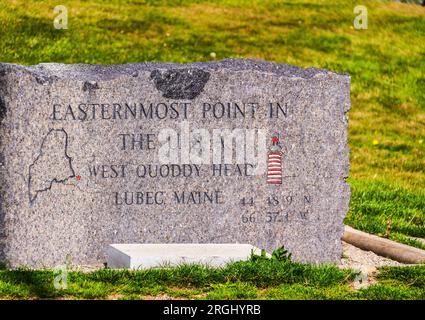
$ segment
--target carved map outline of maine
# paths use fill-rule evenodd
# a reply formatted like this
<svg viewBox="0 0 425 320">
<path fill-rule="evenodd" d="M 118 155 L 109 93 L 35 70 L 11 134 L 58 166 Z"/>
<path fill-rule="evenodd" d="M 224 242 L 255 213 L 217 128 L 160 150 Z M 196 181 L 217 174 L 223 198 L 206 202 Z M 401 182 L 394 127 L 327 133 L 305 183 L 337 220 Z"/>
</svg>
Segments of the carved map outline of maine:
<svg viewBox="0 0 425 320">
<path fill-rule="evenodd" d="M 68 134 L 63 128 L 61 129 L 50 129 L 41 144 L 40 151 L 37 157 L 29 167 L 28 190 L 29 200 L 31 204 L 35 201 L 40 193 L 50 190 L 54 183 L 64 183 L 69 179 L 75 177 L 75 172 L 72 166 L 72 158 L 67 154 L 68 142 Z"/>
</svg>

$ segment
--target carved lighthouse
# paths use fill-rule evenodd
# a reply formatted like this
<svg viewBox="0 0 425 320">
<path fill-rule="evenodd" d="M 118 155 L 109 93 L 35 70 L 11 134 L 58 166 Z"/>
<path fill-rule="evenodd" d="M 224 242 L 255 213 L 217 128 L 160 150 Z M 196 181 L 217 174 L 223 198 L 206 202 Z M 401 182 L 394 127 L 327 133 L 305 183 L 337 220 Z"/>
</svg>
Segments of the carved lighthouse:
<svg viewBox="0 0 425 320">
<path fill-rule="evenodd" d="M 272 137 L 272 146 L 271 146 L 267 156 L 268 157 L 267 162 L 267 184 L 274 184 L 278 185 L 282 184 L 282 156 L 281 147 L 279 144 L 279 139 L 277 135 Z"/>
</svg>

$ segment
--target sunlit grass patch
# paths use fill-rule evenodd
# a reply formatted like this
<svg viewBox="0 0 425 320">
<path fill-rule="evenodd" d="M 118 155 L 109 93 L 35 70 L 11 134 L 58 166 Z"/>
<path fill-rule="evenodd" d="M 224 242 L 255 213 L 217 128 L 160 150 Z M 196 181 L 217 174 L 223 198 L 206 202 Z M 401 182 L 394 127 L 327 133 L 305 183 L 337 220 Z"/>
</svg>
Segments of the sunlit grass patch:
<svg viewBox="0 0 425 320">
<path fill-rule="evenodd" d="M 355 272 L 328 266 L 317 266 L 271 260 L 255 261 L 233 263 L 223 268 L 215 268 L 198 265 L 185 265 L 168 268 L 158 268 L 136 271 L 103 269 L 87 273 L 71 271 L 67 274 L 66 287 L 59 288 L 54 286 L 56 273 L 50 270 L 39 270 L 21 269 L 0 271 L 0 298 L 9 299 L 204 299 L 273 299 L 296 300 L 311 299 L 315 300 L 342 299 L 424 299 L 425 289 L 425 266 L 393 267 L 380 268 L 376 283 L 360 290 L 353 289 L 352 283 L 355 279 Z"/>
</svg>

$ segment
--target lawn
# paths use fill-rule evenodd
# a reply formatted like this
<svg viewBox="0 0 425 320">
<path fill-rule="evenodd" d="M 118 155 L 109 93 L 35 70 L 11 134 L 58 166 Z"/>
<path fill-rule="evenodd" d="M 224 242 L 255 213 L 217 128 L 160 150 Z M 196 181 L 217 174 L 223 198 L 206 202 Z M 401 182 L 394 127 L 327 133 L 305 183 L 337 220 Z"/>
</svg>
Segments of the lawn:
<svg viewBox="0 0 425 320">
<path fill-rule="evenodd" d="M 0 4 L 0 61 L 29 65 L 44 62 L 81 63 L 125 63 L 147 61 L 189 62 L 228 58 L 248 58 L 261 59 L 307 67 L 318 67 L 340 72 L 350 72 L 352 79 L 352 106 L 349 116 L 349 138 L 351 170 L 349 181 L 352 188 L 351 208 L 345 222 L 353 227 L 425 249 L 424 245 L 410 237 L 425 237 L 425 8 L 418 5 L 395 3 L 391 1 L 361 1 L 368 9 L 368 30 L 356 30 L 353 26 L 355 1 L 277 1 L 257 0 L 187 1 L 121 0 L 105 1 L 95 0 L 66 2 L 69 16 L 67 30 L 56 30 L 53 26 L 55 1 L 2 0 Z"/>
<path fill-rule="evenodd" d="M 366 288 L 355 290 L 352 284 L 356 277 L 355 273 L 349 270 L 342 270 L 332 266 L 315 266 L 296 263 L 268 260 L 266 261 L 250 261 L 233 263 L 223 268 L 213 268 L 197 265 L 183 265 L 171 268 L 159 268 L 136 271 L 103 269 L 87 273 L 74 271 L 67 274 L 67 288 L 58 289 L 54 287 L 55 272 L 51 270 L 31 270 L 27 269 L 9 270 L 0 270 L 0 297 L 7 299 L 56 299 L 60 298 L 73 299 L 239 299 L 277 299 L 281 300 L 316 299 L 397 299 L 425 299 L 425 266 L 405 267 L 389 267 L 381 268 L 376 283 Z"/>
<path fill-rule="evenodd" d="M 425 249 L 424 245 L 410 237 L 425 237 L 425 7 L 396 3 L 392 1 L 361 1 L 368 9 L 368 30 L 356 30 L 353 26 L 355 1 L 293 1 L 243 0 L 197 1 L 111 0 L 66 1 L 69 15 L 68 30 L 55 30 L 53 25 L 55 1 L 1 0 L 0 5 L 0 61 L 28 65 L 44 62 L 81 63 L 124 63 L 148 61 L 190 62 L 229 58 L 255 58 L 307 67 L 318 67 L 351 74 L 351 110 L 349 114 L 349 137 L 351 172 L 348 181 L 352 189 L 352 199 L 346 223 L 356 228 Z M 201 299 L 425 299 L 425 266 L 381 268 L 376 283 L 366 289 L 354 290 L 352 284 L 355 274 L 328 266 L 312 266 L 288 262 L 266 261 L 237 262 L 221 269 L 187 265 L 174 268 L 139 271 L 121 271 L 104 269 L 89 273 L 73 271 L 68 274 L 68 289 L 60 290 L 53 288 L 54 271 L 50 270 L 0 270 L 0 298 L 93 298 L 142 299 L 155 297 Z"/>
</svg>

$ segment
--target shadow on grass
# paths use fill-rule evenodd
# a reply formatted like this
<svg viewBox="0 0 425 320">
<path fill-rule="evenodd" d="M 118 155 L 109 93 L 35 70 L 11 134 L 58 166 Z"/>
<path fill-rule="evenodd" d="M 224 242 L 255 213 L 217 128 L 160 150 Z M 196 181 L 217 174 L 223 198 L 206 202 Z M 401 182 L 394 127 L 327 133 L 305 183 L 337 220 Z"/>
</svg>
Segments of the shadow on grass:
<svg viewBox="0 0 425 320">
<path fill-rule="evenodd" d="M 299 284 L 313 286 L 318 288 L 339 285 L 346 285 L 355 277 L 350 270 L 342 270 L 334 266 L 317 266 L 291 262 L 269 261 L 246 261 L 233 263 L 221 268 L 216 268 L 200 265 L 182 265 L 175 267 L 167 267 L 133 271 L 125 270 L 102 269 L 88 273 L 72 271 L 68 273 L 67 284 L 67 290 L 55 290 L 53 283 L 55 275 L 53 271 L 47 270 L 31 270 L 27 269 L 7 270 L 0 271 L 0 295 L 22 298 L 56 298 L 62 296 L 87 299 L 100 298 L 106 298 L 112 294 L 143 294 L 165 290 L 170 287 L 187 288 L 206 288 L 222 289 L 221 284 L 236 283 L 243 283 L 248 287 L 264 288 L 284 284 Z M 241 291 L 232 287 L 231 290 Z"/>
<path fill-rule="evenodd" d="M 54 273 L 55 272 L 46 270 L 38 271 L 40 270 L 19 269 L 15 270 L 4 270 L 0 272 L 0 281 L 8 284 L 7 288 L 13 285 L 14 289 L 14 295 L 18 297 L 34 298 L 54 298 L 58 296 L 58 291 L 53 287 Z M 2 292 L 0 289 L 0 294 L 8 295 L 8 292 Z"/>
</svg>

